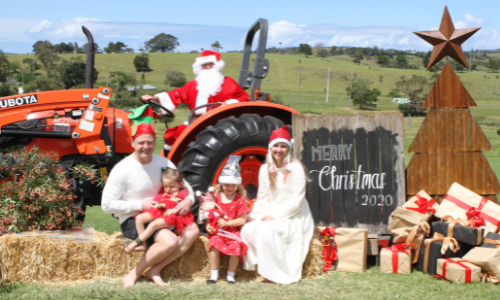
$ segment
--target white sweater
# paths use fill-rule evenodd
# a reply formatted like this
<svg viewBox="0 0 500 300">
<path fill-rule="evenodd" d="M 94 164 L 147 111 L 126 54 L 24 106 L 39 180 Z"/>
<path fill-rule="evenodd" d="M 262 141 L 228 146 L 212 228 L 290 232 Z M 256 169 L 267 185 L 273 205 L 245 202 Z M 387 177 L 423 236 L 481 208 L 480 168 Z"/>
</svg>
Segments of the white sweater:
<svg viewBox="0 0 500 300">
<path fill-rule="evenodd" d="M 158 194 L 162 188 L 161 175 L 161 167 L 168 167 L 176 169 L 175 165 L 165 157 L 153 154 L 151 163 L 143 164 L 136 160 L 131 154 L 115 165 L 108 177 L 102 196 L 102 211 L 108 213 L 112 213 L 119 218 L 120 224 L 126 220 L 142 211 L 141 201 L 150 200 Z M 194 197 L 192 187 L 184 180 L 184 185 L 188 190 L 188 198 L 193 202 Z"/>
</svg>

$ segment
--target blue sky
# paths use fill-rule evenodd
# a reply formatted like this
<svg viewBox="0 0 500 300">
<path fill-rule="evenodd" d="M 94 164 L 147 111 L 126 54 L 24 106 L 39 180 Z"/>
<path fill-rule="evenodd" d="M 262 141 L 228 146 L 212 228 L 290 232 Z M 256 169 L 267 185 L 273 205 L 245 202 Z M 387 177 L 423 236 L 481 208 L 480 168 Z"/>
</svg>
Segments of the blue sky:
<svg viewBox="0 0 500 300">
<path fill-rule="evenodd" d="M 244 35 L 250 26 L 259 18 L 266 18 L 270 25 L 268 46 L 297 46 L 301 43 L 308 43 L 312 46 L 321 43 L 326 46 L 376 46 L 383 48 L 430 50 L 431 46 L 414 35 L 413 31 L 438 29 L 445 5 L 447 5 L 456 28 L 483 27 L 463 45 L 464 49 L 500 49 L 500 22 L 498 15 L 500 4 L 499 0 L 453 1 L 432 0 L 406 1 L 371 0 L 345 1 L 332 0 L 311 2 L 294 0 L 282 1 L 159 1 L 153 0 L 140 2 L 127 0 L 117 1 L 78 1 L 68 2 L 50 0 L 36 1 L 3 1 L 0 13 L 0 49 L 9 53 L 27 53 L 32 51 L 32 45 L 38 40 L 48 40 L 54 43 L 65 42 L 77 42 L 82 46 L 86 40 L 81 30 L 81 25 L 88 26 L 101 49 L 110 42 L 122 41 L 137 51 L 147 40 L 162 32 L 178 37 L 180 44 L 179 51 L 184 52 L 210 48 L 210 44 L 217 40 L 224 47 L 223 51 L 242 49 Z"/>
</svg>

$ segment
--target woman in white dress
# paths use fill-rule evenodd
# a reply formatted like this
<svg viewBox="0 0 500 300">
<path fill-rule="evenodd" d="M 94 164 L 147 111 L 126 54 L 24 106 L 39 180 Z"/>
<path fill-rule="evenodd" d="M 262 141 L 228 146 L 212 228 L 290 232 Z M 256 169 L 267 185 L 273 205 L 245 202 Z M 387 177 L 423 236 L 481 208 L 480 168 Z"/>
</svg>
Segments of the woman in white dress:
<svg viewBox="0 0 500 300">
<path fill-rule="evenodd" d="M 308 203 L 305 197 L 307 180 L 305 168 L 299 160 L 292 158 L 292 144 L 288 128 L 285 126 L 273 131 L 270 140 L 267 162 L 261 166 L 259 173 L 259 186 L 258 195 L 248 223 L 244 225 L 241 231 L 241 237 L 248 246 L 248 253 L 244 257 L 244 269 L 249 270 L 255 270 L 255 266 L 258 265 L 258 273 L 266 279 L 265 283 L 287 284 L 297 282 L 301 279 L 302 267 L 307 254 L 314 229 L 314 223 Z"/>
</svg>

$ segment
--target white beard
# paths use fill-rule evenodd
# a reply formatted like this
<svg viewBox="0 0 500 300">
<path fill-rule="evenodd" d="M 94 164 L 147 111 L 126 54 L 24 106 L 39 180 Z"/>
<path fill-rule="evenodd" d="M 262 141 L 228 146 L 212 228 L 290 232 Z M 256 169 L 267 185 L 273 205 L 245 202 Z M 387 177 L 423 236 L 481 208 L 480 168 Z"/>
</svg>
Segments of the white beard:
<svg viewBox="0 0 500 300">
<path fill-rule="evenodd" d="M 211 96 L 215 96 L 217 94 L 221 91 L 221 86 L 224 81 L 224 76 L 218 69 L 213 68 L 206 70 L 201 70 L 196 77 L 197 86 L 196 88 L 198 91 L 198 97 L 202 97 L 207 99 Z"/>
</svg>

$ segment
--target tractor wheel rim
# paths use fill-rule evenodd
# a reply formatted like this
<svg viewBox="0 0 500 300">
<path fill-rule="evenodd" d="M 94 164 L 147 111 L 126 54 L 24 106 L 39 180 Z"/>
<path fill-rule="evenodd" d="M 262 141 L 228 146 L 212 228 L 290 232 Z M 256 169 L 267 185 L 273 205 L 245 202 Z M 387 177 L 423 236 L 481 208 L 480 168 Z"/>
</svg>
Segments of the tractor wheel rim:
<svg viewBox="0 0 500 300">
<path fill-rule="evenodd" d="M 240 161 L 241 172 L 242 178 L 242 185 L 248 184 L 252 184 L 258 188 L 258 175 L 260 167 L 263 163 L 260 162 L 256 157 L 256 155 L 261 155 L 265 157 L 268 153 L 268 149 L 263 147 L 248 147 L 235 151 L 229 155 L 246 155 L 247 156 L 244 161 Z M 219 165 L 216 171 L 212 183 L 214 187 L 218 183 L 218 179 L 222 170 L 229 158 L 229 156 Z"/>
</svg>

